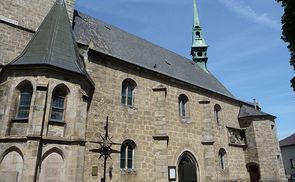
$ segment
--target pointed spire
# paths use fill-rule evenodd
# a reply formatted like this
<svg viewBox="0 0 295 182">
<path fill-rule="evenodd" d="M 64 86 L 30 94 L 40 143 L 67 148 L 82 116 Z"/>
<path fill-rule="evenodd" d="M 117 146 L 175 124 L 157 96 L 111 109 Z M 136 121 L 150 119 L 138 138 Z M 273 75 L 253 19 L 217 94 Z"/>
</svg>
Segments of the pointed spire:
<svg viewBox="0 0 295 182">
<path fill-rule="evenodd" d="M 88 74 L 81 59 L 80 58 L 76 42 L 73 35 L 71 25 L 65 5 L 64 0 L 56 0 L 56 2 L 53 6 L 28 44 L 24 50 L 19 57 L 18 57 L 9 64 L 9 66 L 27 65 L 34 66 L 48 66 L 53 67 L 81 75 L 86 76 L 89 81 L 90 78 Z"/>
<path fill-rule="evenodd" d="M 194 12 L 194 19 L 192 33 L 192 43 L 191 54 L 193 57 L 193 61 L 197 63 L 204 71 L 208 72 L 206 64 L 208 59 L 207 56 L 207 49 L 208 47 L 204 39 L 201 26 L 200 24 L 199 17 L 198 13 L 196 0 L 193 0 Z"/>
<path fill-rule="evenodd" d="M 200 25 L 200 21 L 199 20 L 197 7 L 196 0 L 193 0 L 194 10 L 194 27 L 198 26 L 201 27 Z"/>
</svg>

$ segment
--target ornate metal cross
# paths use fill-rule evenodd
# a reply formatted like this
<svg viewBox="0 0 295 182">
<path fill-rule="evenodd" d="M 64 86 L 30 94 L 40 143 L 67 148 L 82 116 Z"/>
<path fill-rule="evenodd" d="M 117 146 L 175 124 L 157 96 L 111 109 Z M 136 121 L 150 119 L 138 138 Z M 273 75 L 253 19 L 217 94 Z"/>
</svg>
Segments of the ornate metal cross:
<svg viewBox="0 0 295 182">
<path fill-rule="evenodd" d="M 92 152 L 100 154 L 99 159 L 103 157 L 104 157 L 104 171 L 103 178 L 101 178 L 101 182 L 105 182 L 106 174 L 106 167 L 107 159 L 110 158 L 112 159 L 111 156 L 112 153 L 120 153 L 120 151 L 112 149 L 112 145 L 122 145 L 119 143 L 115 143 L 111 141 L 112 137 L 109 137 L 108 132 L 108 115 L 106 119 L 106 124 L 104 128 L 105 130 L 105 136 L 100 135 L 102 141 L 98 142 L 90 142 L 92 143 L 96 143 L 100 144 L 100 148 L 96 149 L 89 150 Z"/>
</svg>

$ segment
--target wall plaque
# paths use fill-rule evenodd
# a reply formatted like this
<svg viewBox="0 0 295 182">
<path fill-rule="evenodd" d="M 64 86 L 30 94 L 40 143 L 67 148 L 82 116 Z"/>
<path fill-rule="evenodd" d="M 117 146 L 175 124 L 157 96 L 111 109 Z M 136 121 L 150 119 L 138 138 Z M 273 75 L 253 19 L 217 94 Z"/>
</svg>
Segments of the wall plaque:
<svg viewBox="0 0 295 182">
<path fill-rule="evenodd" d="M 168 180 L 171 181 L 176 181 L 176 166 L 168 166 Z"/>
</svg>

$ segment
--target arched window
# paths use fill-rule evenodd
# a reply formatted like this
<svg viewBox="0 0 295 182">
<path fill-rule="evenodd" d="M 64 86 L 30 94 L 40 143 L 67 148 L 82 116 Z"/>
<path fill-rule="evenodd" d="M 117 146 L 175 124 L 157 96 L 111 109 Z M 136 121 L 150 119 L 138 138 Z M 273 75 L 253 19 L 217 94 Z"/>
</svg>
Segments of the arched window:
<svg viewBox="0 0 295 182">
<path fill-rule="evenodd" d="M 200 38 L 200 32 L 198 30 L 196 33 L 196 38 Z"/>
<path fill-rule="evenodd" d="M 136 85 L 135 81 L 134 81 L 130 79 L 125 79 L 122 83 L 121 101 L 122 104 L 126 105 L 133 106 L 134 98 L 134 90 L 136 86 Z"/>
<path fill-rule="evenodd" d="M 223 148 L 219 150 L 218 156 L 219 160 L 220 167 L 223 171 L 226 167 L 225 165 L 226 159 L 225 160 L 226 156 L 226 152 Z"/>
<path fill-rule="evenodd" d="M 188 97 L 186 95 L 182 94 L 183 95 L 180 95 L 178 99 L 179 105 L 179 113 L 180 117 L 186 119 L 184 118 L 188 118 L 189 115 L 188 110 Z"/>
<path fill-rule="evenodd" d="M 125 140 L 121 146 L 120 159 L 120 168 L 123 169 L 133 169 L 134 167 L 134 154 L 136 145 L 134 141 L 130 140 Z"/>
<path fill-rule="evenodd" d="M 29 84 L 27 83 L 25 84 L 19 88 L 19 98 L 16 117 L 18 119 L 27 119 L 29 117 L 29 113 L 30 109 L 31 101 L 33 90 L 32 86 Z"/>
<path fill-rule="evenodd" d="M 219 126 L 221 124 L 220 119 L 220 113 L 221 109 L 220 105 L 216 104 L 214 107 L 214 111 L 216 122 Z"/>
<path fill-rule="evenodd" d="M 53 90 L 52 97 L 51 110 L 50 117 L 50 121 L 64 122 L 64 114 L 65 108 L 66 96 L 68 93 L 68 89 L 63 87 L 64 86 L 59 86 Z"/>
</svg>

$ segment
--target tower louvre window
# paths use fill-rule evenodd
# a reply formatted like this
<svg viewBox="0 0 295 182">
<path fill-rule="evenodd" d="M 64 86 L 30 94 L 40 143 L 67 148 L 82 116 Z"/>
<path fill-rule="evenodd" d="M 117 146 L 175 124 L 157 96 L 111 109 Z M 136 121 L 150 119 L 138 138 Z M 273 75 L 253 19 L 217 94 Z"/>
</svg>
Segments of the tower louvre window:
<svg viewBox="0 0 295 182">
<path fill-rule="evenodd" d="M 196 38 L 200 38 L 200 32 L 197 31 L 196 34 Z"/>
</svg>

